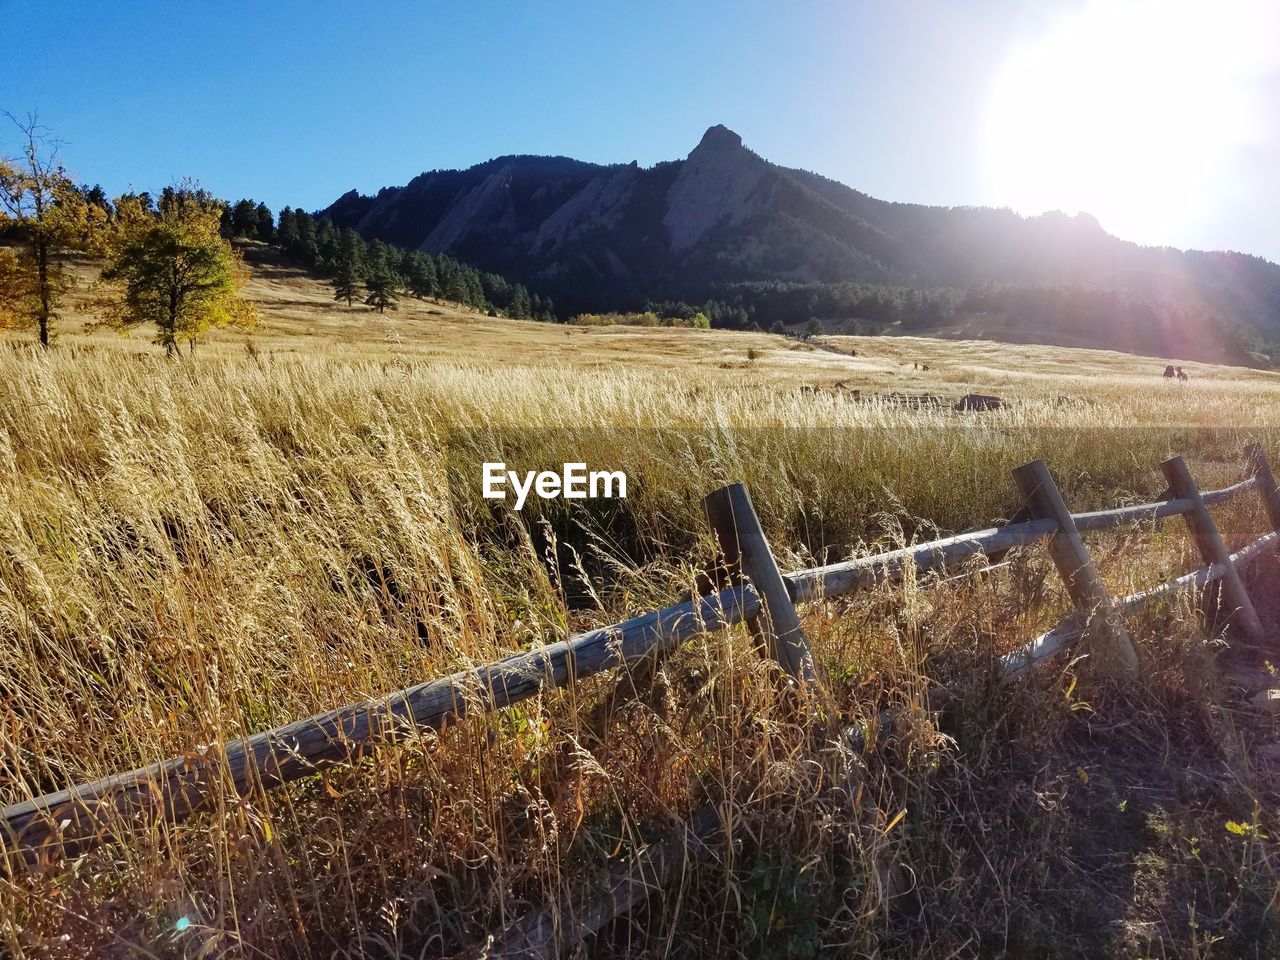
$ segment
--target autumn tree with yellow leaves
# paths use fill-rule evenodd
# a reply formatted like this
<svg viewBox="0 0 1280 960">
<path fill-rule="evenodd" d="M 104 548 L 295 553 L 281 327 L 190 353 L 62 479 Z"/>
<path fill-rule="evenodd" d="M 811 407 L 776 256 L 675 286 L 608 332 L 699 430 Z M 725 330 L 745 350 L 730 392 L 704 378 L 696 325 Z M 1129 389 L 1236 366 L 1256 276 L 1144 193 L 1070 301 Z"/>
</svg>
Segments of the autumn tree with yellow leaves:
<svg viewBox="0 0 1280 960">
<path fill-rule="evenodd" d="M 4 115 L 17 127 L 22 141 L 21 156 L 0 159 L 0 232 L 16 243 L 12 248 L 0 248 L 0 326 L 36 328 L 40 344 L 47 348 L 60 303 L 68 285 L 63 255 L 70 250 L 93 250 L 99 244 L 109 218 L 105 209 L 87 202 L 58 158 L 58 143 L 33 113 L 23 121 L 11 114 Z"/>
<path fill-rule="evenodd" d="M 188 182 L 175 189 L 167 189 L 156 212 L 148 209 L 135 197 L 121 197 L 116 204 L 116 219 L 108 241 L 108 262 L 101 279 L 108 293 L 104 317 L 107 324 L 122 332 L 150 323 L 156 328 L 155 342 L 164 347 L 169 356 L 178 355 L 181 341 L 186 340 L 193 353 L 198 338 L 209 329 L 229 325 L 249 327 L 257 323 L 256 311 L 241 294 L 248 275 L 240 257 L 219 231 L 224 204 Z"/>
</svg>

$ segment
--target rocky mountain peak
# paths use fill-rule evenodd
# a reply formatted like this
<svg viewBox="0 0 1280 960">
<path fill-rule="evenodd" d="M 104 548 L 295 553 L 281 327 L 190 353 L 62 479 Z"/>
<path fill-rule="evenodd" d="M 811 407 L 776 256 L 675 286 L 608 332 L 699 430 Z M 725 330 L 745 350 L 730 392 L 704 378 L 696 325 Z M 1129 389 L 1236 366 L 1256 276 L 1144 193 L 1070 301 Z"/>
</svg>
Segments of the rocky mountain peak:
<svg viewBox="0 0 1280 960">
<path fill-rule="evenodd" d="M 738 134 L 721 124 L 716 124 L 707 129 L 694 152 L 720 151 L 738 149 L 742 147 L 742 139 Z"/>
</svg>

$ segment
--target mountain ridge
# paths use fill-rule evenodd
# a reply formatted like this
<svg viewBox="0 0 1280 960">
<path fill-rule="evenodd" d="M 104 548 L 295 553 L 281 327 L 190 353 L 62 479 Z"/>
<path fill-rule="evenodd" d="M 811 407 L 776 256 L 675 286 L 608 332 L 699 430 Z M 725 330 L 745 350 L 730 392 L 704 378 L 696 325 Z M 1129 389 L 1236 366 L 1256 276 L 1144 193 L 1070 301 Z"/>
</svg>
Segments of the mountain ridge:
<svg viewBox="0 0 1280 960">
<path fill-rule="evenodd" d="M 426 171 L 400 187 L 384 187 L 371 197 L 351 190 L 318 214 L 371 238 L 455 257 L 545 290 L 571 311 L 636 308 L 651 300 L 684 299 L 695 303 L 743 284 L 877 284 L 926 290 L 975 288 L 985 285 L 1072 285 L 1175 305 L 1186 317 L 1204 316 L 1248 330 L 1261 341 L 1280 340 L 1280 267 L 1254 255 L 1146 247 L 1112 236 L 1089 214 L 1047 213 L 1026 218 L 1005 208 L 924 205 L 881 200 L 820 174 L 775 164 L 746 147 L 737 132 L 714 124 L 685 158 L 642 167 L 632 163 L 597 164 L 562 156 L 506 155 L 460 170 Z"/>
</svg>

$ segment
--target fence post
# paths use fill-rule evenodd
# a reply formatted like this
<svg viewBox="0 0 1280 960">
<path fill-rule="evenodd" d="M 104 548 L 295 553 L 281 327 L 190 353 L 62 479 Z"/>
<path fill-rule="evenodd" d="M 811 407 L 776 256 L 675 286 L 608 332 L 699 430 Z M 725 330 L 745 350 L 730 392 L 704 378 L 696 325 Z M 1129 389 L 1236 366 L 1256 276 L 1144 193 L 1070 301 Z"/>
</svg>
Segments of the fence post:
<svg viewBox="0 0 1280 960">
<path fill-rule="evenodd" d="M 1112 605 L 1098 571 L 1054 480 L 1044 460 L 1036 460 L 1013 470 L 1013 476 L 1036 519 L 1053 518 L 1060 528 L 1049 537 L 1048 550 L 1076 609 L 1084 620 L 1092 651 L 1109 669 L 1132 673 L 1138 669 L 1138 658 L 1131 640 Z"/>
<path fill-rule="evenodd" d="M 1280 491 L 1264 451 L 1260 444 L 1252 443 L 1246 446 L 1246 454 L 1252 472 L 1257 482 L 1269 520 L 1274 530 L 1280 531 Z"/>
<path fill-rule="evenodd" d="M 816 674 L 811 651 L 786 583 L 775 561 L 745 486 L 739 483 L 716 490 L 704 498 L 704 507 L 725 561 L 731 569 L 741 570 L 752 583 L 762 602 L 763 609 L 757 621 L 750 624 L 754 636 L 763 641 L 769 655 L 806 689 L 816 685 Z"/>
<path fill-rule="evenodd" d="M 1221 592 L 1231 614 L 1237 614 L 1246 634 L 1255 640 L 1264 637 L 1263 628 L 1253 605 L 1220 534 L 1183 457 L 1176 456 L 1159 465 L 1175 497 L 1191 500 L 1194 508 L 1184 516 L 1205 564 L 1222 566 Z"/>
</svg>

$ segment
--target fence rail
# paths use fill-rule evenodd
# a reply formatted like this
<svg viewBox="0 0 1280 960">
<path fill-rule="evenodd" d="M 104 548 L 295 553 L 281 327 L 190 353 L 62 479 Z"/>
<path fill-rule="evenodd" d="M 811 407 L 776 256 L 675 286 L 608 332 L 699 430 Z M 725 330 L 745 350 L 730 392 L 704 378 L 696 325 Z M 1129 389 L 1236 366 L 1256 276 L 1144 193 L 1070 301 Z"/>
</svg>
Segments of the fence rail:
<svg viewBox="0 0 1280 960">
<path fill-rule="evenodd" d="M 357 761 L 367 746 L 392 743 L 473 713 L 500 709 L 553 689 L 623 666 L 636 667 L 668 653 L 696 635 L 745 622 L 772 644 L 769 652 L 798 678 L 806 674 L 807 641 L 786 609 L 795 603 L 844 596 L 915 573 L 941 570 L 980 555 L 988 557 L 1049 538 L 1051 550 L 1069 533 L 1111 530 L 1184 514 L 1212 525 L 1206 509 L 1256 487 L 1261 492 L 1273 528 L 1280 530 L 1280 492 L 1260 447 L 1248 447 L 1248 477 L 1224 489 L 1187 495 L 1103 511 L 1038 517 L 835 564 L 779 575 L 745 492 L 739 485 L 708 497 L 708 508 L 725 556 L 740 562 L 736 581 L 726 589 L 362 703 L 352 704 L 239 740 L 13 804 L 0 811 L 0 844 L 11 871 L 36 862 L 45 856 L 81 850 L 159 819 L 177 822 L 210 806 L 220 783 L 243 795 L 296 780 L 337 764 Z M 1270 532 L 1241 550 L 1175 580 L 1110 604 L 1117 612 L 1130 613 L 1159 598 L 1235 576 L 1236 567 L 1280 546 L 1280 533 Z M 1003 659 L 1007 676 L 1017 677 L 1080 640 L 1101 617 L 1097 607 L 1077 605 L 1076 616 Z M 1041 461 L 1022 469 L 1058 497 L 1057 488 Z M 1070 586 L 1082 571 L 1071 559 L 1058 563 Z M 721 521 L 718 527 L 711 501 L 721 502 Z M 789 661 L 788 642 L 800 653 Z M 729 538 L 739 537 L 740 557 Z"/>
</svg>

